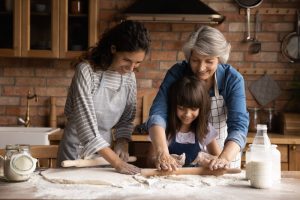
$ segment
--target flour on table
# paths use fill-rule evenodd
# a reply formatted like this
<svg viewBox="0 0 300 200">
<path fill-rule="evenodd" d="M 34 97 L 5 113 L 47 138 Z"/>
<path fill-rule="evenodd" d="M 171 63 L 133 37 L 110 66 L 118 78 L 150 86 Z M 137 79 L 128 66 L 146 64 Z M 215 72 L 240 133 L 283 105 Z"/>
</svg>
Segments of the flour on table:
<svg viewBox="0 0 300 200">
<path fill-rule="evenodd" d="M 135 185 L 139 183 L 134 180 L 132 176 L 127 175 L 118 173 L 114 169 L 110 168 L 74 168 L 70 169 L 59 168 L 55 169 L 49 169 L 40 173 L 47 180 L 54 183 L 73 184 L 80 184 L 103 185 L 108 185 L 118 187 L 122 187 L 126 186 Z"/>
<path fill-rule="evenodd" d="M 34 174 L 27 183 L 35 186 L 37 193 L 37 198 L 44 199 L 42 198 L 67 199 L 112 199 L 149 200 L 155 199 L 165 200 L 174 199 L 172 200 L 193 199 L 202 199 L 201 194 L 205 194 L 204 199 L 208 200 L 213 194 L 211 193 L 218 192 L 211 188 L 223 185 L 244 185 L 249 186 L 249 182 L 244 179 L 244 173 L 236 174 L 227 174 L 218 177 L 212 176 L 188 175 L 157 176 L 146 178 L 140 175 L 126 175 L 117 173 L 114 169 L 108 168 L 77 168 L 69 169 L 48 169 L 45 171 L 41 172 L 42 176 L 37 173 Z"/>
</svg>

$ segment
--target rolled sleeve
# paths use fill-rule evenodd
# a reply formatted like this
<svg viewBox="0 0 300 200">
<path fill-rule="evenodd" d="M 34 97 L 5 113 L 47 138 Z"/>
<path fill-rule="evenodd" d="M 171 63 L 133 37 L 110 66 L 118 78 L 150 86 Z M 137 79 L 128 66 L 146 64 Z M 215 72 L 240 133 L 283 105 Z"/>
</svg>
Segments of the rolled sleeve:
<svg viewBox="0 0 300 200">
<path fill-rule="evenodd" d="M 85 144 L 83 148 L 80 156 L 83 158 L 89 157 L 91 155 L 95 153 L 96 153 L 102 149 L 106 147 L 109 147 L 110 145 L 109 143 L 105 141 L 102 137 L 94 137 L 94 138 L 89 141 L 89 142 Z"/>
<path fill-rule="evenodd" d="M 241 150 L 245 147 L 246 141 L 246 134 L 243 133 L 245 132 L 237 131 L 233 131 L 229 134 L 228 135 L 228 136 L 225 141 L 225 143 L 228 141 L 232 141 L 236 143 L 240 146 Z"/>
<path fill-rule="evenodd" d="M 147 129 L 149 130 L 152 126 L 156 125 L 160 126 L 165 129 L 166 129 L 166 120 L 162 117 L 159 115 L 151 115 L 146 123 Z"/>
</svg>

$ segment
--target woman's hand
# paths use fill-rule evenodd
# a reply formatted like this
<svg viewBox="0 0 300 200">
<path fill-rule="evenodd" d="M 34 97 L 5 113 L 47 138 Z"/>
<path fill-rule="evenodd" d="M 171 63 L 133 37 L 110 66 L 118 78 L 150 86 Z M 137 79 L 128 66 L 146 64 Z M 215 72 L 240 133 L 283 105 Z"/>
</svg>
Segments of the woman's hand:
<svg viewBox="0 0 300 200">
<path fill-rule="evenodd" d="M 220 158 L 204 152 L 199 152 L 196 158 L 192 163 L 193 164 L 197 164 L 201 166 L 209 168 L 211 170 L 224 169 L 228 169 L 229 167 L 229 161 L 225 160 L 227 159 Z"/>
<path fill-rule="evenodd" d="M 104 159 L 108 161 L 111 165 L 113 167 L 120 173 L 133 175 L 134 174 L 140 173 L 140 169 L 137 167 L 133 165 L 129 164 L 124 161 L 109 147 L 104 147 L 106 148 L 101 149 L 98 153 L 103 156 Z"/>
<path fill-rule="evenodd" d="M 127 139 L 123 138 L 119 138 L 116 142 L 114 148 L 115 153 L 124 161 L 127 162 L 129 158 L 128 147 L 128 143 Z"/>
<path fill-rule="evenodd" d="M 133 175 L 141 172 L 141 169 L 133 165 L 127 163 L 120 159 L 120 162 L 116 164 L 115 168 L 119 173 Z"/>
<path fill-rule="evenodd" d="M 179 166 L 180 168 L 180 166 L 175 158 L 174 158 L 168 153 L 163 152 L 159 152 L 156 158 L 156 160 L 155 165 L 158 170 L 173 171 L 173 170 L 176 171 Z"/>
</svg>

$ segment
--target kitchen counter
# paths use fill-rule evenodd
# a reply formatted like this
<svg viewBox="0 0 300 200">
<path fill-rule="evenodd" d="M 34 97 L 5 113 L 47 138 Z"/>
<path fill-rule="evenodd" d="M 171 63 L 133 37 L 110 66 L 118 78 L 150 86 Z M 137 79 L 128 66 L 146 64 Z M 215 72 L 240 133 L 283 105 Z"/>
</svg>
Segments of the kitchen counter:
<svg viewBox="0 0 300 200">
<path fill-rule="evenodd" d="M 48 137 L 50 142 L 50 144 L 59 144 L 59 142 L 62 138 L 63 133 L 63 129 L 62 129 L 59 131 L 49 135 Z M 133 134 L 132 137 L 132 141 L 135 142 L 149 142 L 148 137 L 148 135 L 143 135 Z"/>
<path fill-rule="evenodd" d="M 184 190 L 179 190 L 183 186 L 177 187 L 174 179 L 168 186 L 153 190 L 149 185 L 145 187 L 135 186 L 131 186 L 127 188 L 120 188 L 109 186 L 83 185 L 84 184 L 57 184 L 48 182 L 41 177 L 38 173 L 34 174 L 28 181 L 24 182 L 10 183 L 0 180 L 0 199 L 86 199 L 90 198 L 97 199 L 139 199 L 143 200 L 150 199 L 200 199 L 198 200 L 205 199 L 240 200 L 242 194 L 243 200 L 264 199 L 280 200 L 285 199 L 293 200 L 299 199 L 300 193 L 299 187 L 300 183 L 300 172 L 282 172 L 282 178 L 281 183 L 276 183 L 269 189 L 259 189 L 251 188 L 249 182 L 243 179 L 244 175 L 243 173 L 239 175 L 240 180 L 231 184 L 225 185 L 204 185 L 200 187 L 189 186 L 185 186 Z"/>
<path fill-rule="evenodd" d="M 268 133 L 268 135 L 270 138 L 270 139 L 273 144 L 300 144 L 300 135 L 285 135 L 273 133 Z M 49 135 L 49 139 L 51 144 L 58 144 L 62 137 L 63 131 L 64 130 L 61 130 L 59 131 Z M 133 134 L 132 137 L 132 141 L 135 142 L 149 142 L 148 137 L 148 135 Z M 247 138 L 247 143 L 252 143 L 255 135 L 255 133 L 251 132 L 249 132 Z"/>
</svg>

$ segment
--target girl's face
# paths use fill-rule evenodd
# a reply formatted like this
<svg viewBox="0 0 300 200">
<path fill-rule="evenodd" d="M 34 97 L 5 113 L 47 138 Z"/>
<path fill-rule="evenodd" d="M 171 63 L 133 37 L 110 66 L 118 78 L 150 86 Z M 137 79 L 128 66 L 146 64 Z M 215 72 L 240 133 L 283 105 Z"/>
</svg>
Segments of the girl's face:
<svg viewBox="0 0 300 200">
<path fill-rule="evenodd" d="M 142 51 L 128 52 L 112 52 L 113 54 L 113 58 L 112 63 L 110 67 L 110 69 L 118 72 L 121 74 L 123 74 L 131 72 L 135 69 L 139 67 L 141 62 L 144 60 L 145 56 L 145 52 L 141 50 Z"/>
<path fill-rule="evenodd" d="M 191 68 L 193 72 L 200 80 L 209 81 L 214 78 L 213 77 L 213 76 L 217 68 L 218 62 L 218 57 L 212 56 L 207 56 L 201 55 L 194 51 L 192 51 L 189 63 L 190 61 Z"/>
<path fill-rule="evenodd" d="M 189 125 L 198 117 L 199 113 L 199 108 L 190 108 L 182 106 L 179 106 L 178 104 L 177 109 L 177 116 L 180 120 L 182 123 L 182 125 Z"/>
</svg>

